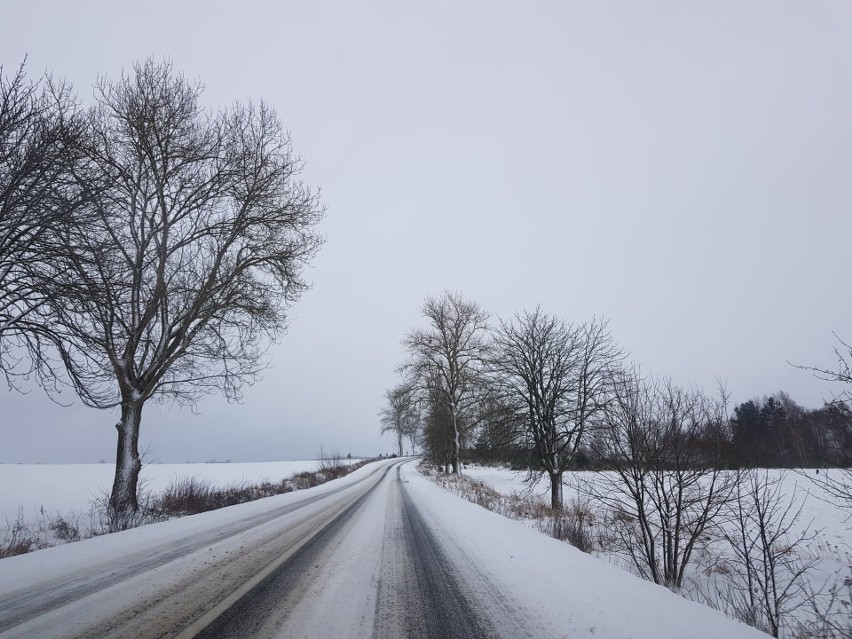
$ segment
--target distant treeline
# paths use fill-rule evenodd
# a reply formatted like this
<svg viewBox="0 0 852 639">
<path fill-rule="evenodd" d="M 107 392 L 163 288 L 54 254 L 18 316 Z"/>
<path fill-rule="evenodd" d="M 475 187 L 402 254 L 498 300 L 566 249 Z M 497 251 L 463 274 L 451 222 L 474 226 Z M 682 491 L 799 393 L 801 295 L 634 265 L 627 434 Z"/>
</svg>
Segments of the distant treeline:
<svg viewBox="0 0 852 639">
<path fill-rule="evenodd" d="M 825 402 L 820 408 L 810 409 L 795 402 L 787 392 L 781 391 L 771 395 L 752 399 L 736 405 L 720 434 L 718 427 L 690 433 L 696 440 L 695 450 L 715 450 L 721 442 L 722 464 L 729 468 L 795 468 L 852 467 L 852 407 L 849 402 L 837 401 Z M 491 419 L 463 439 L 464 458 L 472 461 L 508 464 L 518 470 L 541 469 L 534 447 L 525 444 L 520 432 L 498 419 Z M 614 460 L 611 454 L 605 461 L 597 446 L 581 444 L 572 461 L 573 468 L 577 470 L 608 468 Z M 442 438 L 439 429 L 425 425 L 424 438 L 426 453 L 436 459 L 441 459 Z M 593 427 L 587 434 L 591 440 L 595 437 Z"/>
</svg>

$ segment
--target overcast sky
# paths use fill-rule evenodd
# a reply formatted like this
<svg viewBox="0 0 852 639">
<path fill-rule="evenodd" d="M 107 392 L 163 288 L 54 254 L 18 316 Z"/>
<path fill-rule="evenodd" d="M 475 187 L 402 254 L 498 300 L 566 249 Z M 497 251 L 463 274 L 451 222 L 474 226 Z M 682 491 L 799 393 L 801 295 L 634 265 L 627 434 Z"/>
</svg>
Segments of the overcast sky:
<svg viewBox="0 0 852 639">
<path fill-rule="evenodd" d="M 314 286 L 293 309 L 291 329 L 272 350 L 273 366 L 236 407 L 214 397 L 200 402 L 198 413 L 150 404 L 143 416 L 141 440 L 149 461 L 266 460 L 314 457 L 321 449 L 368 454 L 393 450 L 392 440 L 378 436 L 383 390 L 397 382 L 393 367 L 403 358 L 399 339 L 418 322 L 424 296 L 456 289 L 501 317 L 537 305 L 572 322 L 604 314 L 618 340 L 643 369 L 711 389 L 721 377 L 737 402 L 783 389 L 805 406 L 818 406 L 832 389 L 786 362 L 832 365 L 833 330 L 852 339 L 850 241 L 852 220 L 852 1 L 689 2 L 471 2 L 322 2 L 113 2 L 5 0 L 0 11 L 0 63 L 11 69 L 27 55 L 30 75 L 48 70 L 71 81 L 85 102 L 98 75 L 115 78 L 145 56 L 170 57 L 177 69 L 204 82 L 209 107 L 259 97 L 275 105 L 306 165 L 305 179 L 323 190 L 326 242 L 308 275 Z M 69 407 L 55 406 L 37 388 L 27 395 L 0 391 L 0 462 L 82 462 L 114 459 L 116 415 L 81 407 L 68 392 Z"/>
</svg>

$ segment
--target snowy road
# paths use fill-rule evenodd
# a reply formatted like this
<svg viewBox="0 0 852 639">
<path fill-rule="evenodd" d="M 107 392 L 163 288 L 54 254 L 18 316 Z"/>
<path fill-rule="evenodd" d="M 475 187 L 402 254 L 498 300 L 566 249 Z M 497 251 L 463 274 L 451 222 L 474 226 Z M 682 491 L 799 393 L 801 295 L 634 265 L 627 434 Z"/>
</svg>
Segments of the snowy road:
<svg viewBox="0 0 852 639">
<path fill-rule="evenodd" d="M 66 636 L 127 637 L 244 637 L 415 636 L 470 637 L 492 635 L 485 623 L 476 617 L 448 568 L 443 552 L 402 485 L 400 461 L 377 464 L 356 482 L 239 520 L 223 527 L 177 539 L 127 556 L 119 565 L 112 562 L 88 568 L 55 584 L 39 583 L 4 596 L 0 608 L 0 628 L 3 637 Z"/>
<path fill-rule="evenodd" d="M 440 546 L 409 497 L 401 477 L 401 463 L 394 463 L 383 471 L 381 480 L 248 597 L 207 626 L 199 636 L 212 638 L 265 637 L 473 637 L 494 635 L 476 616 L 449 568 Z"/>
<path fill-rule="evenodd" d="M 370 465 L 341 480 L 313 489 L 0 561 L 0 637 L 527 637 L 756 637 L 765 636 L 559 543 L 445 493 L 415 472 L 413 462 L 387 461 Z"/>
</svg>

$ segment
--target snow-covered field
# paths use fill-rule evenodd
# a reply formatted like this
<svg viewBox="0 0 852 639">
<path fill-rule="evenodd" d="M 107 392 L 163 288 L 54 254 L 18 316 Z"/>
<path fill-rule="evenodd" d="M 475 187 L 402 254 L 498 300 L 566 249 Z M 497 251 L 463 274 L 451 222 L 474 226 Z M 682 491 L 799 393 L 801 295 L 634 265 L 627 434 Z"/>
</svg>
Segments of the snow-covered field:
<svg viewBox="0 0 852 639">
<path fill-rule="evenodd" d="M 783 495 L 794 500 L 801 511 L 789 532 L 789 539 L 803 538 L 802 544 L 794 549 L 802 563 L 812 564 L 805 577 L 806 591 L 827 593 L 834 585 L 840 593 L 840 598 L 845 601 L 852 592 L 849 587 L 849 581 L 852 576 L 852 522 L 849 511 L 835 507 L 822 487 L 810 479 L 817 478 L 814 471 L 787 471 L 771 470 L 770 477 L 780 481 Z M 725 551 L 725 544 L 717 528 L 707 536 L 711 541 L 694 554 L 692 568 L 687 574 L 683 591 L 685 596 L 707 603 L 720 583 L 724 586 L 725 571 L 722 565 L 733 560 Z M 469 465 L 465 471 L 467 476 L 492 488 L 502 495 L 528 497 L 549 505 L 550 487 L 546 476 L 532 488 L 525 483 L 526 473 L 503 468 Z M 565 505 L 569 508 L 579 502 L 590 503 L 590 485 L 602 482 L 603 474 L 594 472 L 566 473 L 564 492 Z M 598 548 L 591 553 L 628 570 L 633 570 L 629 560 L 611 548 L 605 549 Z M 852 628 L 852 603 L 839 601 L 831 608 L 842 615 L 844 611 Z M 810 612 L 805 605 L 790 614 L 798 620 L 804 620 Z M 540 527 L 539 523 L 533 520 L 525 520 L 530 527 Z M 606 524 L 598 518 L 597 525 L 605 530 Z M 723 526 L 732 526 L 730 522 L 716 522 Z"/>
<path fill-rule="evenodd" d="M 114 464 L 0 464 L 0 528 L 13 523 L 21 516 L 26 524 L 43 518 L 60 516 L 68 520 L 75 520 L 88 514 L 94 502 L 107 496 L 113 482 Z M 276 482 L 301 472 L 318 470 L 320 461 L 295 461 L 240 463 L 210 463 L 148 464 L 143 466 L 140 479 L 143 492 L 159 493 L 180 478 L 193 477 L 219 487 L 245 483 L 259 483 L 267 480 Z"/>
<path fill-rule="evenodd" d="M 797 471 L 788 471 L 772 470 L 772 475 L 783 478 L 785 494 L 791 495 L 795 492 L 802 496 L 802 515 L 798 518 L 799 530 L 806 526 L 819 531 L 815 541 L 824 545 L 837 546 L 839 552 L 843 553 L 846 560 L 852 562 L 852 521 L 835 507 L 828 503 L 824 490 L 816 483 L 809 481 L 808 477 L 815 477 L 815 470 Z M 549 500 L 550 488 L 546 475 L 532 490 L 525 484 L 526 472 L 518 472 L 505 468 L 471 465 L 466 468 L 467 475 L 485 483 L 502 494 L 534 495 L 544 500 Z M 594 481 L 601 474 L 593 472 L 566 473 L 565 480 L 564 496 L 566 504 L 579 495 L 581 486 Z"/>
</svg>

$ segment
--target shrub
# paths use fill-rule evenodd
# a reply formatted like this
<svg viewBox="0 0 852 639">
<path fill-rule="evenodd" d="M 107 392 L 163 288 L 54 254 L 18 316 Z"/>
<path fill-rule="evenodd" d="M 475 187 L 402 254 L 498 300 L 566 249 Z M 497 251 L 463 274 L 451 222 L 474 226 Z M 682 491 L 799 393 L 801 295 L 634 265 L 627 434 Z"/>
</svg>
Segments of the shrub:
<svg viewBox="0 0 852 639">
<path fill-rule="evenodd" d="M 32 535 L 26 526 L 24 522 L 22 510 L 19 510 L 18 516 L 14 522 L 9 524 L 4 528 L 0 537 L 0 559 L 27 553 L 37 548 L 38 545 L 37 538 Z"/>
<path fill-rule="evenodd" d="M 78 525 L 72 523 L 65 519 L 62 515 L 58 515 L 55 519 L 51 521 L 49 528 L 57 539 L 63 542 L 71 542 L 80 540 L 80 533 Z"/>
</svg>

